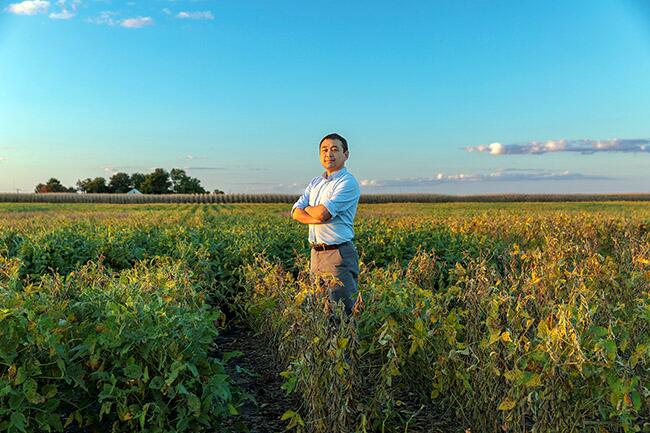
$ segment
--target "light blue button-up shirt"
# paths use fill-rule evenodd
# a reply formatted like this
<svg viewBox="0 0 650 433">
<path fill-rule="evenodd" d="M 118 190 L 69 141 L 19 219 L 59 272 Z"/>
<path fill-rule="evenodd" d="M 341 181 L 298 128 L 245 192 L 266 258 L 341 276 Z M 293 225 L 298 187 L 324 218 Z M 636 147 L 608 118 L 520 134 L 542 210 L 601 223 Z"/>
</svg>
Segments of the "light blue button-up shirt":
<svg viewBox="0 0 650 433">
<path fill-rule="evenodd" d="M 344 167 L 328 176 L 326 172 L 310 181 L 303 194 L 292 207 L 292 213 L 295 208 L 304 209 L 308 206 L 325 205 L 332 217 L 326 223 L 309 225 L 309 239 L 310 243 L 338 244 L 350 241 L 354 238 L 353 224 L 360 195 L 360 187 L 355 177 Z"/>
</svg>

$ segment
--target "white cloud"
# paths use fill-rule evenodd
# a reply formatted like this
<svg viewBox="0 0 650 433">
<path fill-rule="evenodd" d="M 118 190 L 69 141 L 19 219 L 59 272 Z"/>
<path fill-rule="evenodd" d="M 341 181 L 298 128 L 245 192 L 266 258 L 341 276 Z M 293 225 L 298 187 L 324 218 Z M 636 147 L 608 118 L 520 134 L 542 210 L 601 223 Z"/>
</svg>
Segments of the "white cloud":
<svg viewBox="0 0 650 433">
<path fill-rule="evenodd" d="M 47 13 L 49 9 L 50 3 L 49 1 L 39 0 L 26 0 L 19 3 L 14 3 L 9 5 L 6 10 L 11 13 L 22 15 L 34 15 Z"/>
<path fill-rule="evenodd" d="M 9 160 L 8 159 L 8 158 L 0 156 L 0 162 L 5 161 Z"/>
<path fill-rule="evenodd" d="M 118 13 L 109 11 L 102 11 L 97 17 L 91 18 L 87 18 L 85 21 L 89 23 L 100 25 L 107 25 L 112 26 L 118 24 L 118 21 L 115 20 L 114 17 Z"/>
<path fill-rule="evenodd" d="M 650 139 L 618 139 L 600 140 L 588 139 L 570 140 L 560 139 L 562 140 L 537 141 L 508 144 L 494 143 L 487 145 L 471 146 L 465 147 L 465 151 L 472 152 L 488 153 L 492 155 L 521 154 L 541 154 L 553 152 L 576 152 L 584 154 L 589 154 L 597 152 L 625 152 L 629 153 L 646 152 L 650 153 Z"/>
<path fill-rule="evenodd" d="M 189 160 L 195 162 L 199 160 L 208 160 L 209 158 L 205 156 L 199 156 L 192 154 L 187 154 L 183 159 Z"/>
<path fill-rule="evenodd" d="M 183 169 L 188 171 L 191 170 L 196 170 L 211 171 L 222 170 L 226 170 L 226 168 L 224 167 L 210 166 L 187 166 Z"/>
<path fill-rule="evenodd" d="M 115 174 L 119 172 L 123 172 L 128 171 L 135 172 L 139 171 L 146 170 L 146 168 L 142 166 L 118 166 L 106 165 L 102 167 L 104 172 L 105 172 L 111 175 Z"/>
<path fill-rule="evenodd" d="M 69 9 L 66 5 L 66 0 L 58 0 L 57 4 L 61 10 L 58 12 L 54 12 L 50 13 L 49 18 L 54 19 L 62 19 L 64 20 L 69 19 L 75 16 L 77 10 L 77 6 L 81 3 L 80 0 L 71 0 Z"/>
<path fill-rule="evenodd" d="M 120 26 L 127 28 L 141 28 L 147 26 L 153 25 L 154 21 L 152 18 L 147 16 L 148 17 L 138 17 L 128 18 L 121 21 Z"/>
<path fill-rule="evenodd" d="M 586 180 L 607 179 L 606 177 L 596 176 L 589 176 L 578 173 L 573 173 L 569 171 L 557 172 L 551 172 L 546 170 L 536 169 L 521 170 L 517 169 L 502 169 L 487 173 L 464 173 L 450 174 L 438 173 L 434 176 L 428 177 L 399 178 L 382 180 L 372 179 L 364 179 L 359 182 L 362 187 L 407 187 L 430 186 L 452 183 L 508 181 L 514 182 L 529 181 L 560 180 Z"/>
<path fill-rule="evenodd" d="M 492 143 L 488 146 L 490 151 L 490 154 L 494 155 L 498 155 L 503 153 L 504 152 L 504 148 L 502 144 L 497 142 L 493 143 Z"/>
<path fill-rule="evenodd" d="M 59 19 L 66 20 L 71 18 L 75 16 L 75 14 L 67 10 L 63 10 L 63 11 L 56 13 L 50 13 L 49 18 L 54 19 Z"/>
<path fill-rule="evenodd" d="M 213 20 L 214 17 L 211 11 L 203 11 L 189 12 L 183 11 L 176 14 L 176 18 L 182 19 L 205 20 Z"/>
<path fill-rule="evenodd" d="M 172 12 L 171 11 L 169 8 L 163 8 L 162 11 L 164 13 L 167 15 L 171 15 Z"/>
</svg>

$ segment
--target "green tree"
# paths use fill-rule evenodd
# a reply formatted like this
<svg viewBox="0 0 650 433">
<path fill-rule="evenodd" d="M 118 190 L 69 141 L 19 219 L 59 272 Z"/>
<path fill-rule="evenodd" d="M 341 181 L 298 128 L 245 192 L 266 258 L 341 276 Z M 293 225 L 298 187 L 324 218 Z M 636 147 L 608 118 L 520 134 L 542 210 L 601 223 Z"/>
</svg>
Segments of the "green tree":
<svg viewBox="0 0 650 433">
<path fill-rule="evenodd" d="M 172 183 L 169 176 L 169 173 L 165 170 L 161 168 L 156 168 L 154 172 L 146 175 L 142 186 L 141 192 L 148 194 L 167 194 L 171 192 L 170 189 Z"/>
<path fill-rule="evenodd" d="M 200 179 L 189 177 L 184 170 L 175 168 L 171 170 L 170 174 L 172 185 L 173 192 L 176 193 L 188 194 L 195 193 L 205 193 L 206 191 L 200 184 Z"/>
<path fill-rule="evenodd" d="M 59 180 L 55 178 L 50 178 L 45 184 L 39 183 L 35 188 L 35 193 L 51 193 L 72 192 L 76 192 L 76 189 L 72 187 L 68 188 L 61 184 Z"/>
<path fill-rule="evenodd" d="M 131 183 L 132 187 L 137 189 L 143 192 L 142 186 L 145 180 L 145 175 L 141 173 L 133 173 L 131 176 Z"/>
<path fill-rule="evenodd" d="M 108 185 L 110 192 L 117 193 L 126 193 L 130 191 L 133 187 L 132 180 L 130 176 L 126 173 L 119 172 L 121 173 L 116 173 L 111 177 Z"/>
<path fill-rule="evenodd" d="M 105 178 L 101 177 L 97 177 L 93 179 L 88 178 L 84 180 L 78 180 L 77 185 L 80 191 L 88 193 L 108 193 L 109 191 Z"/>
</svg>

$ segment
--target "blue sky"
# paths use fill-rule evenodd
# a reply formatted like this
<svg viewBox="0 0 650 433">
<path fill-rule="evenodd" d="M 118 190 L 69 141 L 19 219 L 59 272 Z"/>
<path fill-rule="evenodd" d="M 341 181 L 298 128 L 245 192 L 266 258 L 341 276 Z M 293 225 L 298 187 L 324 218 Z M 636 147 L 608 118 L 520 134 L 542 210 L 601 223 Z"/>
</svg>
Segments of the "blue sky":
<svg viewBox="0 0 650 433">
<path fill-rule="evenodd" d="M 517 192 L 650 192 L 650 0 L 530 1 L 266 1 L 158 0 L 138 1 L 91 0 L 41 1 L 0 1 L 0 191 L 32 190 L 36 184 L 54 176 L 69 186 L 86 177 L 109 176 L 115 171 L 147 172 L 156 167 L 183 167 L 210 189 L 219 188 L 229 192 L 300 192 L 312 177 L 321 173 L 316 146 L 323 135 L 336 130 L 350 141 L 349 169 L 359 180 L 365 193 L 397 192 L 472 193 Z"/>
</svg>

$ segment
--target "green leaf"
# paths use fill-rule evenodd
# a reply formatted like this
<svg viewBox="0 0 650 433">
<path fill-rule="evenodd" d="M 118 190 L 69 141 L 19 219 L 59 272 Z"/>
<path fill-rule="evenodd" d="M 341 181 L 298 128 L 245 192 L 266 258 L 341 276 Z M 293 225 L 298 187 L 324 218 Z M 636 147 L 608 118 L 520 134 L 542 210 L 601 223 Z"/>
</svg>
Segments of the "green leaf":
<svg viewBox="0 0 650 433">
<path fill-rule="evenodd" d="M 633 405 L 634 409 L 638 411 L 641 407 L 641 398 L 640 393 L 635 390 L 630 391 L 630 395 Z"/>
<path fill-rule="evenodd" d="M 144 432 L 145 425 L 146 415 L 150 406 L 151 406 L 151 403 L 146 403 L 143 407 L 141 412 L 139 416 L 139 420 L 141 428 Z"/>
<path fill-rule="evenodd" d="M 62 378 L 66 373 L 66 369 L 64 361 L 60 358 L 58 358 L 56 362 L 57 365 L 60 370 Z"/>
<path fill-rule="evenodd" d="M 172 364 L 170 374 L 165 381 L 166 385 L 170 385 L 177 379 L 178 375 L 185 367 L 186 366 L 184 362 L 180 361 L 174 361 Z"/>
<path fill-rule="evenodd" d="M 188 396 L 188 406 L 192 412 L 193 412 L 198 415 L 200 413 L 201 409 L 201 402 L 199 398 L 195 395 L 190 393 Z"/>
<path fill-rule="evenodd" d="M 239 351 L 232 351 L 228 352 L 225 352 L 223 355 L 222 361 L 225 363 L 234 358 L 239 357 L 243 355 L 243 352 Z"/>
<path fill-rule="evenodd" d="M 176 389 L 179 395 L 186 395 L 190 394 L 187 389 L 183 383 L 178 383 L 176 387 Z"/>
<path fill-rule="evenodd" d="M 638 363 L 638 362 L 646 356 L 646 354 L 650 352 L 648 345 L 644 344 L 639 344 L 636 348 L 632 355 L 630 357 L 630 366 L 634 368 Z"/>
<path fill-rule="evenodd" d="M 149 388 L 152 389 L 157 390 L 161 389 L 164 385 L 165 384 L 164 379 L 160 376 L 156 376 L 150 381 L 149 385 Z"/>
<path fill-rule="evenodd" d="M 11 424 L 10 425 L 23 432 L 25 432 L 26 431 L 25 426 L 26 420 L 24 414 L 21 412 L 16 412 L 18 411 L 11 413 L 10 420 Z"/>
<path fill-rule="evenodd" d="M 188 369 L 192 374 L 195 377 L 199 377 L 199 373 L 197 368 L 196 367 L 193 363 L 187 363 L 186 365 Z"/>
<path fill-rule="evenodd" d="M 282 415 L 281 420 L 286 421 L 286 420 L 290 420 L 290 421 L 287 427 L 287 430 L 291 429 L 299 425 L 303 427 L 305 426 L 304 422 L 298 413 L 294 412 L 295 411 L 288 410 Z"/>
<path fill-rule="evenodd" d="M 285 371 L 279 374 L 287 380 L 281 385 L 281 389 L 283 389 L 288 393 L 286 394 L 291 394 L 296 388 L 297 383 L 298 379 L 297 375 L 290 371 Z"/>
<path fill-rule="evenodd" d="M 111 409 L 113 402 L 107 401 L 105 401 L 101 406 L 99 414 L 100 421 L 105 413 L 107 415 L 111 413 Z"/>
<path fill-rule="evenodd" d="M 57 393 L 57 389 L 56 385 L 52 384 L 48 384 L 43 387 L 43 391 L 42 391 L 45 398 L 48 399 L 53 398 Z"/>
<path fill-rule="evenodd" d="M 47 417 L 49 425 L 53 427 L 57 431 L 63 431 L 63 428 L 64 429 L 62 424 L 61 419 L 58 413 L 54 413 L 56 414 L 48 414 Z"/>
<path fill-rule="evenodd" d="M 138 365 L 133 363 L 131 364 L 127 364 L 127 365 L 124 369 L 124 373 L 128 378 L 135 379 L 139 379 L 142 375 L 142 368 Z"/>
<path fill-rule="evenodd" d="M 601 326 L 592 326 L 589 330 L 594 336 L 599 337 L 604 337 L 608 335 L 608 329 Z"/>
<path fill-rule="evenodd" d="M 289 410 L 288 410 L 281 416 L 281 420 L 284 421 L 289 419 L 292 418 L 297 415 L 296 412 Z"/>
<path fill-rule="evenodd" d="M 31 378 L 24 382 L 22 388 L 25 396 L 29 402 L 33 404 L 37 404 L 41 403 L 45 400 L 42 396 L 37 393 L 37 384 L 35 380 Z"/>
<path fill-rule="evenodd" d="M 604 341 L 603 340 L 602 345 L 605 351 L 607 359 L 610 361 L 614 361 L 616 357 L 617 352 L 617 348 L 616 344 L 613 340 L 609 339 L 608 339 Z"/>
<path fill-rule="evenodd" d="M 28 377 L 25 368 L 21 366 L 22 367 L 19 367 L 16 374 L 15 380 L 14 384 L 19 385 L 25 381 Z"/>
</svg>

